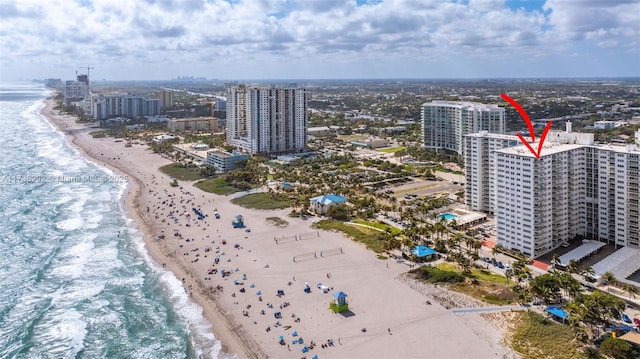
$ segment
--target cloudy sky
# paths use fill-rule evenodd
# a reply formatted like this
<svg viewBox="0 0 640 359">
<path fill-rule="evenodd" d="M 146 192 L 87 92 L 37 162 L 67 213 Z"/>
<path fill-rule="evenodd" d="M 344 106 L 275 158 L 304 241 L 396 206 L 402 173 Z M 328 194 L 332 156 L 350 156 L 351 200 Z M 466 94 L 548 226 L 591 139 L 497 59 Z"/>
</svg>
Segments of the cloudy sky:
<svg viewBox="0 0 640 359">
<path fill-rule="evenodd" d="M 219 0 L 0 0 L 0 80 L 10 80 L 53 77 L 72 79 L 77 67 L 93 66 L 92 79 L 124 80 L 167 79 L 179 76 L 199 76 L 222 79 L 411 78 L 557 77 L 593 77 L 640 76 L 640 0 Z"/>
</svg>

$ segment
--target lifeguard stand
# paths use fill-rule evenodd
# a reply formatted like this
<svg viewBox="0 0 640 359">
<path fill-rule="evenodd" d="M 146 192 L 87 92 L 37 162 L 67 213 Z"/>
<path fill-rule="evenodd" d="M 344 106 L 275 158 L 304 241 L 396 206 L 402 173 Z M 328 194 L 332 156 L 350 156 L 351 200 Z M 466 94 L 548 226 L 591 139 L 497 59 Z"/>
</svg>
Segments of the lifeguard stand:
<svg viewBox="0 0 640 359">
<path fill-rule="evenodd" d="M 346 299 L 347 295 L 343 292 L 341 291 L 333 294 L 334 298 L 335 298 L 333 302 L 330 303 L 330 309 L 335 313 L 339 313 L 350 310 L 349 309 L 347 301 L 346 303 Z"/>
<path fill-rule="evenodd" d="M 241 215 L 236 215 L 232 221 L 232 224 L 233 228 L 243 228 L 244 226 L 243 216 Z"/>
</svg>

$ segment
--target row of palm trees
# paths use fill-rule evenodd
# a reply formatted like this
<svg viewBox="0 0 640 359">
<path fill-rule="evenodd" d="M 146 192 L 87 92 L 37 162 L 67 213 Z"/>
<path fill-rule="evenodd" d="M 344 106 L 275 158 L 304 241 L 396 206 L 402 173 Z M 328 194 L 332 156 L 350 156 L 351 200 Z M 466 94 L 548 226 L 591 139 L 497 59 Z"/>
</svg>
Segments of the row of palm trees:
<svg viewBox="0 0 640 359">
<path fill-rule="evenodd" d="M 619 287 L 623 291 L 627 293 L 631 297 L 635 298 L 635 295 L 638 294 L 638 288 L 635 286 L 627 283 L 623 284 L 618 280 L 612 272 L 608 271 L 600 275 L 599 281 L 601 285 L 606 285 L 609 291 L 611 286 Z M 565 268 L 566 273 L 578 274 L 583 277 L 584 280 L 590 282 L 595 280 L 595 272 L 591 266 L 587 266 L 581 269 L 580 269 L 577 260 L 570 260 Z M 551 263 L 554 269 L 560 265 L 559 255 L 553 255 Z"/>
</svg>

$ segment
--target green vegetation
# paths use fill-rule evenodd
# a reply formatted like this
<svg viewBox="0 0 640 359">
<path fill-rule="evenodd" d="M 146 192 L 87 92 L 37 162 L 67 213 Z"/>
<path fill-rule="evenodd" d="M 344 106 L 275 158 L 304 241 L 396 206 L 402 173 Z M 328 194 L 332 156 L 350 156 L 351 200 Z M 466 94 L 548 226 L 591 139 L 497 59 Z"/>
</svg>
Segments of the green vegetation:
<svg viewBox="0 0 640 359">
<path fill-rule="evenodd" d="M 461 274 L 455 271 L 441 269 L 437 267 L 427 266 L 423 266 L 419 268 L 412 271 L 413 273 L 417 273 L 419 278 L 426 282 L 433 283 L 460 283 L 464 281 L 465 277 Z"/>
<path fill-rule="evenodd" d="M 478 280 L 490 282 L 500 284 L 507 284 L 509 283 L 508 279 L 503 276 L 499 275 L 487 270 L 481 269 L 475 269 L 471 269 L 470 276 Z M 442 262 L 435 266 L 443 270 L 447 270 L 454 271 L 455 267 L 452 263 Z"/>
<path fill-rule="evenodd" d="M 320 229 L 340 231 L 351 238 L 355 241 L 365 244 L 367 248 L 372 250 L 377 253 L 383 252 L 393 247 L 399 245 L 398 241 L 386 233 L 363 227 L 357 226 L 351 226 L 339 220 L 321 220 L 315 224 L 315 227 Z"/>
<path fill-rule="evenodd" d="M 399 235 L 403 232 L 401 230 L 395 227 L 393 227 L 384 223 L 376 221 L 377 222 L 372 222 L 360 219 L 356 219 L 352 221 L 352 222 L 379 229 L 383 231 L 389 232 L 392 235 Z"/>
<path fill-rule="evenodd" d="M 279 217 L 269 217 L 265 219 L 267 220 L 266 221 L 276 226 L 281 227 L 286 227 L 289 223 L 289 222 Z"/>
<path fill-rule="evenodd" d="M 377 151 L 385 153 L 394 153 L 402 150 L 406 150 L 406 146 L 399 146 L 397 147 L 393 147 L 378 149 Z"/>
<path fill-rule="evenodd" d="M 608 337 L 601 344 L 599 348 L 601 353 L 615 359 L 632 359 L 636 358 L 636 352 L 631 344 L 623 339 Z"/>
<path fill-rule="evenodd" d="M 511 339 L 512 348 L 522 354 L 523 359 L 553 358 L 560 359 L 578 359 L 587 358 L 589 357 L 574 338 L 573 330 L 568 326 L 560 324 L 546 318 L 541 315 L 534 312 L 527 312 L 520 314 L 516 321 L 516 327 Z"/>
<path fill-rule="evenodd" d="M 238 205 L 242 206 L 246 208 L 259 209 L 266 210 L 287 208 L 291 206 L 291 202 L 289 198 L 281 194 L 261 193 L 253 193 L 238 198 L 232 199 L 231 202 Z"/>
<path fill-rule="evenodd" d="M 220 195 L 227 195 L 241 191 L 240 189 L 228 184 L 224 178 L 225 177 L 219 177 L 217 178 L 207 179 L 196 182 L 195 186 L 206 192 L 214 193 Z"/>
<path fill-rule="evenodd" d="M 512 304 L 515 300 L 515 296 L 508 285 L 508 279 L 499 275 L 494 274 L 488 271 L 474 268 L 466 272 L 461 273 L 457 271 L 454 264 L 444 262 L 432 267 L 427 266 L 420 268 L 420 271 L 428 271 L 427 275 L 421 272 L 419 274 L 419 278 L 431 283 L 449 283 L 451 289 L 465 294 L 488 303 L 496 305 L 503 305 Z M 435 276 L 433 280 L 430 276 L 433 272 Z"/>
<path fill-rule="evenodd" d="M 188 181 L 194 181 L 201 178 L 201 174 L 196 167 L 189 167 L 179 163 L 175 163 L 160 167 L 160 171 L 170 176 L 179 180 Z"/>
</svg>

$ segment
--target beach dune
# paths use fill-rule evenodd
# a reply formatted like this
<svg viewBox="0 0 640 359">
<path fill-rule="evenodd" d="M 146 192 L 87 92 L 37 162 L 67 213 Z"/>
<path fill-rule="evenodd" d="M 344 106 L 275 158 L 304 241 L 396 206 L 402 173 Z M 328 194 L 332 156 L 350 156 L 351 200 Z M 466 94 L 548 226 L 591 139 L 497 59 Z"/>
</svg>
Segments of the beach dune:
<svg viewBox="0 0 640 359">
<path fill-rule="evenodd" d="M 52 101 L 48 100 L 43 112 L 82 152 L 98 163 L 127 176 L 131 180 L 124 201 L 129 214 L 143 231 L 146 248 L 157 264 L 170 270 L 180 279 L 194 301 L 201 305 L 215 335 L 224 345 L 227 352 L 236 354 L 240 358 L 310 358 L 316 355 L 321 358 L 461 358 L 511 357 L 515 355 L 501 345 L 501 331 L 475 317 L 472 322 L 467 315 L 457 315 L 434 301 L 429 306 L 426 300 L 433 300 L 428 290 L 416 290 L 399 278 L 410 268 L 394 261 L 377 259 L 374 253 L 340 234 L 312 229 L 311 220 L 288 217 L 289 209 L 269 211 L 251 210 L 230 203 L 233 196 L 220 196 L 204 192 L 187 182 L 180 182 L 180 187 L 171 187 L 169 178 L 157 169 L 171 162 L 150 150 L 145 144 L 134 144 L 130 147 L 111 138 L 94 139 L 89 133 L 95 129 L 86 124 L 76 124 L 73 117 L 56 115 L 52 109 Z M 342 314 L 333 313 L 329 308 L 336 292 L 346 293 L 350 311 Z M 243 215 L 246 228 L 233 228 L 231 222 L 235 215 Z M 274 225 L 268 217 L 278 217 L 289 222 L 283 227 Z M 213 217 L 217 209 L 220 219 Z"/>
</svg>

